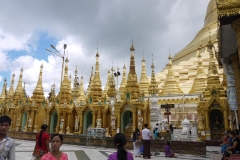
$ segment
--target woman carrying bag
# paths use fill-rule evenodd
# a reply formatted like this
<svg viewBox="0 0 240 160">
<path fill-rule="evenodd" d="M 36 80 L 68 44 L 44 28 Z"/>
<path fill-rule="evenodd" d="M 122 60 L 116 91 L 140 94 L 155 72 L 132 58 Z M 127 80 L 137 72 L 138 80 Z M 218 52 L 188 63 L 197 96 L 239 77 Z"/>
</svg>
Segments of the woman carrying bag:
<svg viewBox="0 0 240 160">
<path fill-rule="evenodd" d="M 137 127 L 134 133 L 133 131 L 133 144 L 135 157 L 141 157 L 140 154 L 140 150 L 141 142 L 139 136 L 140 138 L 140 131 Z"/>
</svg>

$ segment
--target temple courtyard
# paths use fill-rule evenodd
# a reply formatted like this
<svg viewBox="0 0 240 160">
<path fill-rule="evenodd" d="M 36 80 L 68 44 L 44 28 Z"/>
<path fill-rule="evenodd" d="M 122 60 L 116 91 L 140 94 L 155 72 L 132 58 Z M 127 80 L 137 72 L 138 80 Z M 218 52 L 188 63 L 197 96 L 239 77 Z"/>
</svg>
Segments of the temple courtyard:
<svg viewBox="0 0 240 160">
<path fill-rule="evenodd" d="M 86 148 L 86 146 L 82 146 L 74 145 L 63 144 L 61 148 L 62 151 L 68 154 L 69 158 L 69 160 L 106 160 L 110 154 L 114 152 L 116 150 L 107 148 L 107 149 L 99 147 L 95 147 L 93 146 L 89 148 Z M 31 160 L 32 156 L 32 153 L 34 148 L 35 142 L 31 141 L 23 140 L 15 140 L 16 144 L 16 160 Z M 216 154 L 210 151 L 220 151 L 220 147 L 207 147 L 207 155 L 200 156 L 190 155 L 179 154 L 177 153 L 178 158 L 175 159 L 182 160 L 207 160 L 205 159 L 214 160 L 219 160 L 221 156 L 220 154 Z M 162 159 L 160 160 L 173 159 L 171 158 L 166 158 L 164 157 L 164 153 L 160 153 L 160 155 L 158 156 L 152 156 L 152 159 Z M 142 159 L 144 158 L 137 158 L 134 157 L 135 160 Z M 133 153 L 133 150 L 129 151 Z"/>
</svg>

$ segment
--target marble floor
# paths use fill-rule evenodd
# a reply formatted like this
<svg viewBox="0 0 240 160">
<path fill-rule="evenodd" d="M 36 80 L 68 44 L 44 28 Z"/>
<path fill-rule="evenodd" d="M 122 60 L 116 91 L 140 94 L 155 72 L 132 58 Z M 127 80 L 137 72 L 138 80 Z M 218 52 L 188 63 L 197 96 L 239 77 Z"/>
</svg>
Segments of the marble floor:
<svg viewBox="0 0 240 160">
<path fill-rule="evenodd" d="M 107 149 L 99 147 L 93 147 L 87 148 L 84 146 L 73 145 L 64 144 L 61 148 L 62 151 L 68 154 L 69 160 L 107 160 L 108 155 L 114 152 L 116 151 L 113 149 Z M 32 156 L 33 148 L 34 148 L 35 142 L 31 141 L 21 140 L 15 140 L 16 144 L 16 160 L 31 160 Z M 205 159 L 212 160 L 220 160 L 221 155 L 220 154 L 216 154 L 211 151 L 220 151 L 220 147 L 207 147 L 207 155 L 203 156 L 186 155 L 180 154 L 175 154 L 179 157 L 175 159 L 182 160 L 207 160 Z M 163 153 L 159 153 L 161 154 L 158 156 L 152 156 L 151 160 L 152 159 L 159 159 L 163 160 L 174 159 L 172 158 L 166 158 Z M 134 157 L 135 160 L 142 159 L 144 158 L 137 158 Z M 132 150 L 129 152 L 133 152 Z"/>
</svg>

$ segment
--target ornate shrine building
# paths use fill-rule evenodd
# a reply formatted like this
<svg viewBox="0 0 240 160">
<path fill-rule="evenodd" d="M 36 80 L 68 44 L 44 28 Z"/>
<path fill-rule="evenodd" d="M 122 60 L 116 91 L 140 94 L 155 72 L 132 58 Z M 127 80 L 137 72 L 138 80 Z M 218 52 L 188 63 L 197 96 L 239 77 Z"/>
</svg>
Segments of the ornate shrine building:
<svg viewBox="0 0 240 160">
<path fill-rule="evenodd" d="M 233 22 L 232 27 L 234 31 L 230 31 L 235 37 L 235 47 L 227 43 L 229 36 L 224 37 L 224 29 L 230 29 L 224 25 L 220 26 L 222 36 L 218 37 L 218 14 L 222 15 L 220 19 L 221 24 L 229 23 L 228 19 L 221 21 L 225 17 L 229 17 L 230 13 L 225 15 L 223 1 L 217 0 L 218 7 L 214 0 L 210 0 L 207 10 L 203 28 L 197 34 L 191 42 L 183 49 L 172 57 L 169 54 L 169 62 L 163 70 L 155 75 L 153 61 L 151 66 L 152 70 L 151 78 L 147 76 L 146 70 L 145 61 L 144 56 L 142 60 L 142 71 L 139 81 L 135 68 L 135 48 L 133 42 L 130 48 L 130 63 L 128 75 L 125 63 L 123 66 L 123 74 L 119 89 L 115 87 L 113 68 L 108 71 L 108 78 L 104 90 L 102 87 L 100 72 L 100 55 L 97 50 L 95 67 L 92 67 L 92 71 L 88 87 L 85 92 L 83 85 L 83 75 L 79 82 L 78 75 L 78 71 L 76 68 L 73 86 L 69 76 L 68 69 L 69 58 L 67 57 L 65 61 L 64 76 L 61 84 L 60 91 L 56 96 L 54 83 L 48 98 L 44 98 L 42 82 L 43 65 L 40 66 L 40 71 L 36 87 L 31 97 L 26 95 L 25 88 L 22 83 L 23 71 L 23 67 L 20 71 L 20 75 L 16 89 L 14 91 L 14 85 L 15 75 L 12 76 L 11 85 L 9 91 L 7 91 L 7 84 L 5 79 L 0 98 L 0 111 L 1 115 L 8 115 L 12 118 L 13 122 L 11 126 L 11 131 L 34 132 L 40 132 L 40 127 L 43 123 L 48 124 L 50 133 L 75 134 L 86 134 L 88 127 L 97 128 L 108 128 L 111 135 L 121 132 L 129 136 L 136 127 L 141 129 L 144 123 L 150 124 L 152 116 L 156 122 L 159 114 L 153 114 L 154 110 L 159 109 L 161 105 L 170 104 L 174 104 L 175 107 L 171 109 L 171 114 L 168 119 L 172 125 L 177 128 L 181 128 L 181 123 L 184 119 L 188 119 L 192 124 L 198 126 L 199 136 L 203 139 L 211 139 L 219 130 L 221 134 L 226 130 L 236 128 L 240 116 L 238 111 L 240 100 L 236 102 L 236 98 L 227 96 L 227 89 L 235 87 L 236 97 L 240 96 L 238 80 L 239 62 L 237 58 L 239 53 L 237 49 L 238 40 L 235 35 L 238 31 L 237 24 L 237 20 Z M 229 64 L 232 66 L 229 70 L 221 69 L 222 59 L 224 59 L 224 65 Z M 227 52 L 226 45 L 230 45 L 231 50 Z M 235 101 L 235 109 L 231 109 Z M 229 59 L 231 61 L 227 61 L 224 57 Z M 234 18 L 239 18 L 237 14 Z M 165 109 L 161 109 L 162 114 Z"/>
</svg>

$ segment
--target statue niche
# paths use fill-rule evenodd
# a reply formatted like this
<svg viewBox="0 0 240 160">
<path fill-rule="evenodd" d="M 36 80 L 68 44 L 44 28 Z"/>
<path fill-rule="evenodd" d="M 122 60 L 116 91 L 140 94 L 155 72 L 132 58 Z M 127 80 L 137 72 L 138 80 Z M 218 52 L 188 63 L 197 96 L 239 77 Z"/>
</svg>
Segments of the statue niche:
<svg viewBox="0 0 240 160">
<path fill-rule="evenodd" d="M 223 115 L 221 111 L 216 109 L 215 109 L 211 111 L 209 117 L 210 115 L 210 126 L 212 130 L 222 130 L 224 128 L 223 119 Z"/>
</svg>

